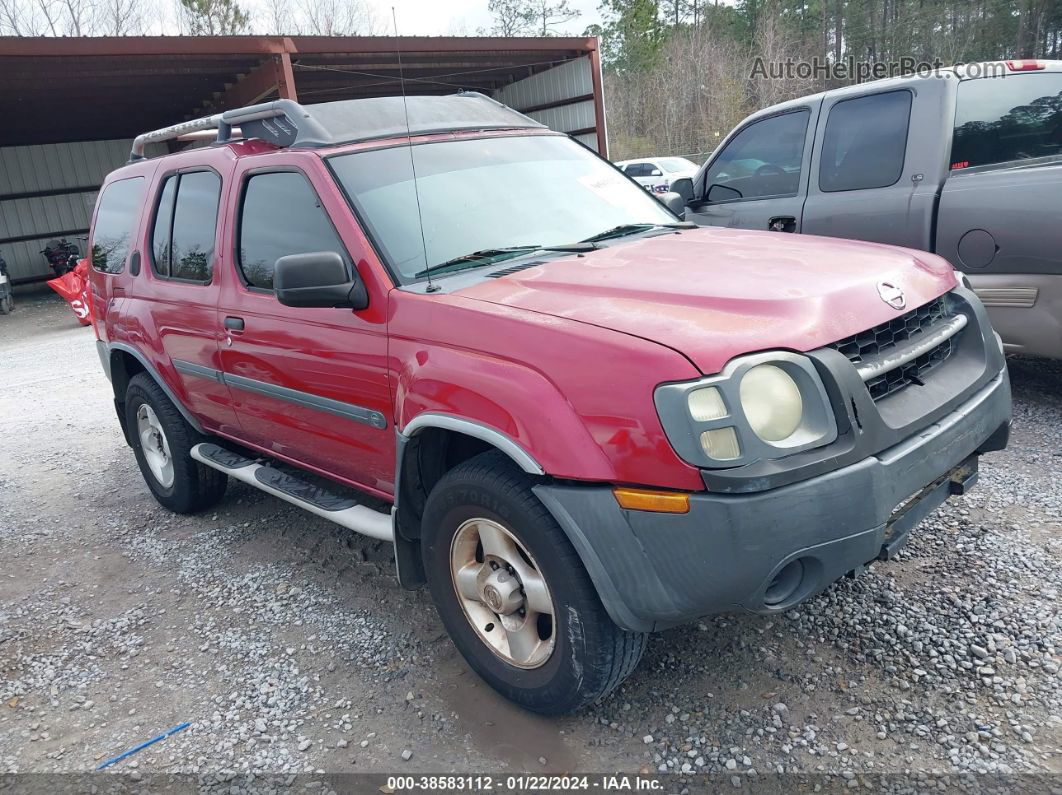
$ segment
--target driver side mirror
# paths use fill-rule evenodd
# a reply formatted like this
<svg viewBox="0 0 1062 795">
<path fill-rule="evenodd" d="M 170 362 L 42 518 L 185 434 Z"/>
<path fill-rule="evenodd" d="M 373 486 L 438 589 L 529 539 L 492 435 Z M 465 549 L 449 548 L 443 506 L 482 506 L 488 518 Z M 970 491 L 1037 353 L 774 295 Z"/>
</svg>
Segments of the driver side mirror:
<svg viewBox="0 0 1062 795">
<path fill-rule="evenodd" d="M 349 276 L 346 264 L 341 256 L 334 252 L 313 252 L 285 256 L 278 259 L 275 264 L 273 279 L 275 293 L 279 302 L 287 306 L 309 308 L 313 307 L 365 309 L 368 305 L 368 297 L 363 282 L 355 275 L 353 279 Z"/>
<path fill-rule="evenodd" d="M 670 190 L 674 193 L 678 194 L 682 199 L 684 204 L 690 204 L 694 199 L 694 191 L 693 180 L 687 177 L 683 177 L 673 181 L 670 186 Z"/>
</svg>

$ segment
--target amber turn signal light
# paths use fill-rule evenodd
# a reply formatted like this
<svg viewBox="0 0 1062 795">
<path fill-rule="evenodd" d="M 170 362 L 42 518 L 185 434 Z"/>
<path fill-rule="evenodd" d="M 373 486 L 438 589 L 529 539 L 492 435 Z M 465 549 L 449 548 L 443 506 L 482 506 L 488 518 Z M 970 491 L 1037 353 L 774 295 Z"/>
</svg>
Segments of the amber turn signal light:
<svg viewBox="0 0 1062 795">
<path fill-rule="evenodd" d="M 624 509 L 654 512 L 675 513 L 689 513 L 689 494 L 628 488 L 614 488 L 613 493 L 619 505 Z"/>
</svg>

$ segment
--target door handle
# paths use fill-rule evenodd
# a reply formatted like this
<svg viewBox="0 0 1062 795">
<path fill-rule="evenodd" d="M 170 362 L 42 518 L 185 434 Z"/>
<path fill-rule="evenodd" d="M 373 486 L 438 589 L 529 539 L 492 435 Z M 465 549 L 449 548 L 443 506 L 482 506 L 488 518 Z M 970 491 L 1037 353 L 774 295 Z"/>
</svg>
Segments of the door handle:
<svg viewBox="0 0 1062 795">
<path fill-rule="evenodd" d="M 224 320 L 224 327 L 229 330 L 241 332 L 245 330 L 245 323 L 243 318 L 231 316 L 227 316 Z"/>
<path fill-rule="evenodd" d="M 796 219 L 791 216 L 770 217 L 768 224 L 768 231 L 795 233 Z"/>
</svg>

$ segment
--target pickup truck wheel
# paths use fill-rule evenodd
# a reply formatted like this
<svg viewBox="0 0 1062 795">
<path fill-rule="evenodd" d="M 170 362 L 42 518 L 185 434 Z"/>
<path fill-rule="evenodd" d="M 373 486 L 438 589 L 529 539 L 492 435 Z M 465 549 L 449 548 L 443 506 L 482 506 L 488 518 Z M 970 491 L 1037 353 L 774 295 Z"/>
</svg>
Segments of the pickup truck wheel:
<svg viewBox="0 0 1062 795">
<path fill-rule="evenodd" d="M 156 382 L 146 373 L 141 373 L 130 379 L 125 400 L 126 421 L 136 459 L 146 483 L 158 502 L 175 513 L 192 513 L 212 506 L 221 500 L 225 492 L 228 478 L 223 473 L 198 463 L 190 455 L 191 447 L 203 440 L 187 422 Z"/>
<path fill-rule="evenodd" d="M 533 482 L 503 454 L 490 452 L 471 459 L 448 472 L 429 494 L 424 514 L 422 549 L 432 597 L 449 635 L 470 666 L 497 691 L 529 710 L 547 714 L 559 714 L 575 710 L 607 695 L 634 670 L 645 648 L 647 635 L 622 630 L 609 618 L 577 554 L 565 534 L 531 490 Z"/>
</svg>

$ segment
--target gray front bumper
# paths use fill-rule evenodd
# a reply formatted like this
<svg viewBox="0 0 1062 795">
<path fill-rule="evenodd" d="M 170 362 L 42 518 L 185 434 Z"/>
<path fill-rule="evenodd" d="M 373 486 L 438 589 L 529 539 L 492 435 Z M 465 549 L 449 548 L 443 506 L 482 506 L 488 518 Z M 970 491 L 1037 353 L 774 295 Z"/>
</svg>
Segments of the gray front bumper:
<svg viewBox="0 0 1062 795">
<path fill-rule="evenodd" d="M 667 514 L 622 510 L 607 487 L 538 485 L 535 492 L 565 530 L 582 559 L 611 617 L 622 627 L 636 631 L 654 631 L 702 616 L 741 608 L 763 612 L 783 611 L 879 555 L 886 540 L 886 525 L 898 505 L 984 449 L 999 449 L 1011 416 L 1010 385 L 1005 370 L 954 411 L 904 441 L 875 455 L 828 473 L 769 491 L 747 494 L 693 494 L 688 514 Z M 802 559 L 806 578 L 794 599 L 770 606 L 763 601 L 767 586 L 788 561 Z M 944 501 L 947 488 L 928 494 L 925 501 Z"/>
</svg>

